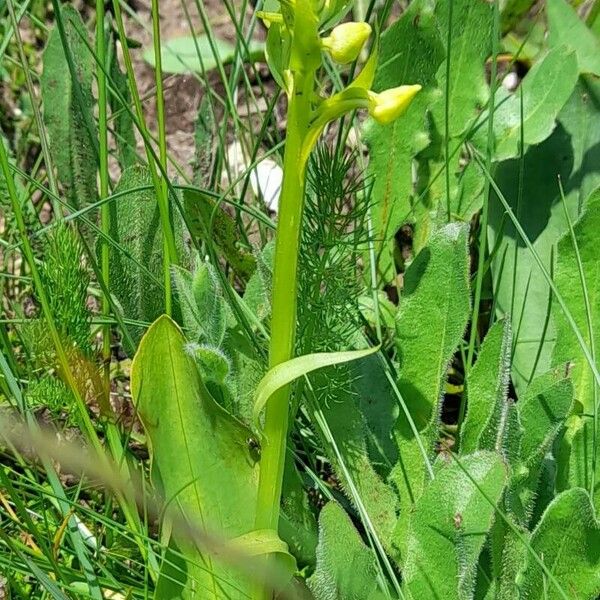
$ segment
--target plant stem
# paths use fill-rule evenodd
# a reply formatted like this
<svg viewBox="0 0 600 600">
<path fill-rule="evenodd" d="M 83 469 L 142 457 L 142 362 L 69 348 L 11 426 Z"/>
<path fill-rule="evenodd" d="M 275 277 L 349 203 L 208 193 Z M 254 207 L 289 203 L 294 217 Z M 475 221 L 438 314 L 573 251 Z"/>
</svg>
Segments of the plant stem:
<svg viewBox="0 0 600 600">
<path fill-rule="evenodd" d="M 161 160 L 155 161 L 155 155 L 150 143 L 150 135 L 146 124 L 141 100 L 136 83 L 132 60 L 130 54 L 119 0 L 113 0 L 112 3 L 116 25 L 120 41 L 136 118 L 136 123 L 144 141 L 145 150 L 151 175 L 157 198 L 163 235 L 168 252 L 169 264 L 178 264 L 179 258 L 173 230 L 170 223 L 169 198 L 164 192 L 163 183 L 169 184 L 166 179 L 167 175 Z M 165 293 L 170 298 L 171 281 L 169 276 Z M 161 168 L 162 180 L 158 177 L 157 162 Z M 158 19 L 157 9 L 153 14 L 153 22 Z M 160 40 L 158 37 L 158 45 L 160 51 Z M 159 50 L 156 56 L 161 55 Z M 157 40 L 155 35 L 155 45 Z"/>
<path fill-rule="evenodd" d="M 152 0 L 151 5 L 155 62 L 156 107 L 158 126 L 159 154 L 160 162 L 164 173 L 166 173 L 167 165 L 167 157 L 166 134 L 164 102 L 162 74 L 161 38 L 160 31 L 160 19 L 158 7 L 158 0 Z M 161 215 L 163 222 L 163 265 L 165 296 L 165 312 L 170 316 L 172 312 L 172 299 L 170 265 L 175 261 L 169 246 L 169 236 L 167 229 L 172 233 L 172 227 L 170 222 L 168 201 L 169 195 L 165 174 L 161 179 L 161 194 L 159 198 Z"/>
<path fill-rule="evenodd" d="M 294 76 L 288 107 L 288 124 L 283 167 L 284 173 L 276 239 L 272 299 L 271 340 L 269 354 L 269 368 L 293 358 L 296 328 L 297 298 L 297 273 L 301 226 L 304 200 L 306 161 L 302 158 L 305 139 L 307 135 L 311 110 L 310 102 L 314 88 L 313 72 L 297 72 Z M 265 439 L 261 461 L 256 520 L 256 529 L 278 529 L 279 512 L 288 428 L 290 386 L 286 386 L 272 396 L 266 406 L 265 423 Z"/>
<path fill-rule="evenodd" d="M 99 166 L 99 200 L 101 201 L 109 195 L 108 152 L 107 97 L 106 75 L 103 69 L 97 69 L 98 100 Z M 110 233 L 110 208 L 108 203 L 103 203 L 101 207 L 101 229 L 105 236 L 101 249 L 101 270 L 104 284 L 109 290 L 109 267 L 110 249 L 107 240 Z M 106 47 L 105 16 L 104 0 L 96 0 L 96 48 L 98 59 L 106 66 Z M 111 350 L 110 343 L 111 327 L 109 322 L 103 326 L 102 343 L 102 356 L 104 367 L 104 379 L 107 397 L 107 406 L 110 405 L 109 399 L 110 393 L 110 368 Z M 110 301 L 107 294 L 102 294 L 102 316 L 108 319 L 111 310 Z"/>
</svg>

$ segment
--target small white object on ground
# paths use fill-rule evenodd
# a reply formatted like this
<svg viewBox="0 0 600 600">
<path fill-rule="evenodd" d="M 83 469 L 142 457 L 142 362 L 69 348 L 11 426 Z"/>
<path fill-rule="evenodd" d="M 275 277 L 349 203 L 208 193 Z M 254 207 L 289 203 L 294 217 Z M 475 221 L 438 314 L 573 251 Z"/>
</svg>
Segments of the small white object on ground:
<svg viewBox="0 0 600 600">
<path fill-rule="evenodd" d="M 279 198 L 281 190 L 283 175 L 282 168 L 272 160 L 267 158 L 260 162 L 253 170 L 250 177 L 250 183 L 255 194 L 263 199 L 268 209 L 274 213 L 278 213 Z"/>
</svg>

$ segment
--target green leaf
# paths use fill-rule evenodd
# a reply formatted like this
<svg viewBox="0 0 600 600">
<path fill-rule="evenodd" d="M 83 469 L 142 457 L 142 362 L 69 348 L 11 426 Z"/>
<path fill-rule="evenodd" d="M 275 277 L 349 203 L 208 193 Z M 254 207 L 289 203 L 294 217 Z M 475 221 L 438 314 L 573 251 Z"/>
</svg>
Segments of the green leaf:
<svg viewBox="0 0 600 600">
<path fill-rule="evenodd" d="M 393 241 L 396 233 L 404 223 L 417 221 L 422 214 L 429 210 L 429 206 L 415 205 L 413 195 L 413 156 L 428 145 L 426 111 L 435 99 L 436 75 L 444 56 L 444 49 L 432 15 L 425 2 L 412 2 L 400 19 L 384 32 L 380 40 L 379 63 L 373 87 L 375 92 L 405 84 L 419 84 L 424 87 L 401 118 L 386 126 L 378 125 L 371 121 L 364 137 L 370 151 L 368 174 L 374 178 L 372 193 L 373 203 L 373 234 L 379 273 L 386 283 L 394 278 L 393 259 Z"/>
<path fill-rule="evenodd" d="M 561 493 L 548 507 L 531 537 L 531 547 L 541 557 L 568 597 L 572 598 L 591 599 L 596 597 L 600 591 L 600 527 L 588 493 L 584 489 L 577 488 Z M 527 567 L 521 574 L 523 592 L 530 600 L 563 598 L 552 584 L 547 581 L 539 565 L 530 558 Z"/>
<path fill-rule="evenodd" d="M 210 263 L 200 261 L 192 275 L 189 271 L 180 267 L 174 267 L 172 271 L 174 280 L 179 298 L 184 327 L 193 341 L 201 341 L 216 347 L 220 347 L 225 336 L 226 322 L 226 304 L 223 297 L 218 276 L 214 268 Z"/>
<path fill-rule="evenodd" d="M 580 82 L 559 116 L 559 122 L 553 134 L 539 146 L 529 148 L 525 154 L 523 164 L 523 192 L 519 203 L 520 160 L 509 160 L 498 165 L 494 175 L 495 180 L 521 224 L 536 251 L 550 272 L 554 245 L 568 230 L 558 184 L 559 176 L 564 186 L 567 207 L 572 220 L 576 220 L 583 210 L 589 196 L 600 184 L 600 170 L 597 166 L 597 149 L 600 142 L 600 85 L 587 79 Z M 556 334 L 553 319 L 548 320 L 548 309 L 551 296 L 548 284 L 527 247 L 522 242 L 512 223 L 504 215 L 504 207 L 493 193 L 490 202 L 490 248 L 498 247 L 492 262 L 495 298 L 499 315 L 511 313 L 515 340 L 512 375 L 517 392 L 521 394 L 532 378 L 549 370 Z M 576 268 L 570 272 L 571 284 L 579 286 Z"/>
<path fill-rule="evenodd" d="M 416 600 L 423 598 L 467 599 L 472 597 L 479 556 L 494 519 L 495 509 L 501 498 L 506 479 L 505 467 L 499 455 L 489 452 L 478 452 L 459 459 L 464 471 L 453 461 L 445 465 L 443 458 L 438 461 L 435 478 L 426 488 L 424 493 L 415 505 L 409 524 L 406 552 L 403 556 L 403 581 L 411 597 Z M 473 482 L 464 472 L 471 474 Z"/>
<path fill-rule="evenodd" d="M 417 430 L 428 458 L 432 457 L 438 430 L 443 394 L 449 363 L 464 333 L 470 313 L 469 268 L 467 248 L 468 226 L 454 223 L 440 228 L 432 234 L 429 244 L 417 256 L 405 274 L 404 294 L 401 300 L 396 320 L 396 343 L 400 365 L 400 376 L 398 387 Z M 401 519 L 405 518 L 411 506 L 424 490 L 426 472 L 423 453 L 405 412 L 401 410 L 394 429 L 399 449 L 399 462 L 391 476 L 399 489 L 402 506 Z"/>
<path fill-rule="evenodd" d="M 431 145 L 417 157 L 419 162 L 417 188 L 423 203 L 435 210 L 440 204 L 446 209 L 447 195 L 449 195 L 451 213 L 467 221 L 482 205 L 484 181 L 480 171 L 473 166 L 462 146 L 465 134 L 470 130 L 489 98 L 489 87 L 486 80 L 485 62 L 492 52 L 493 18 L 494 5 L 483 0 L 445 0 L 436 4 L 435 14 L 441 39 L 450 44 L 446 60 L 439 66 L 437 77 L 439 88 L 436 101 L 431 108 L 432 118 L 429 123 Z M 444 140 L 447 122 L 449 135 L 448 158 L 446 162 Z M 445 173 L 446 163 L 450 172 L 448 193 Z M 450 5 L 452 9 L 452 21 L 450 21 Z M 449 65 L 449 76 L 445 73 Z M 446 120 L 446 108 L 449 114 Z"/>
<path fill-rule="evenodd" d="M 154 481 L 169 508 L 201 530 L 232 540 L 253 531 L 258 479 L 258 465 L 248 443 L 253 434 L 213 400 L 200 377 L 193 358 L 185 352 L 185 338 L 171 319 L 164 315 L 152 325 L 142 340 L 133 362 L 131 380 L 133 398 L 146 432 L 152 459 Z M 232 568 L 208 553 L 199 551 L 184 532 L 174 528 L 171 542 L 182 551 L 187 563 L 182 573 L 172 573 L 181 588 L 180 599 L 197 598 L 195 590 L 204 590 L 201 595 L 208 598 L 243 598 L 250 583 Z M 165 594 L 154 596 L 159 599 L 170 597 Z"/>
<path fill-rule="evenodd" d="M 294 455 L 289 451 L 286 455 L 281 504 L 281 509 L 279 525 L 279 532 L 283 540 L 288 544 L 290 551 L 297 559 L 299 569 L 307 565 L 314 569 L 315 563 L 316 548 L 318 540 L 317 522 L 313 510 L 312 502 L 309 497 L 308 490 L 303 486 L 304 482 L 294 463 Z"/>
<path fill-rule="evenodd" d="M 597 233 L 600 222 L 600 191 L 595 191 L 588 200 L 586 210 L 574 226 L 574 230 L 590 308 L 589 323 L 583 287 L 579 275 L 577 255 L 569 232 L 559 241 L 556 271 L 556 283 L 588 347 L 598 348 L 600 343 L 600 309 L 598 303 L 600 291 L 600 259 L 597 252 Z M 598 389 L 590 367 L 562 311 L 556 309 L 554 316 L 559 344 L 555 344 L 553 357 L 556 362 L 569 362 L 578 405 L 577 413 L 593 415 L 597 399 Z M 586 416 L 571 418 L 561 452 L 562 460 L 559 464 L 559 476 L 563 487 L 567 485 L 591 489 L 592 465 L 592 456 L 595 451 L 592 421 Z M 600 489 L 594 493 L 594 503 L 600 507 Z M 596 464 L 596 480 L 600 472 L 600 459 Z"/>
<path fill-rule="evenodd" d="M 578 16 L 575 10 L 564 0 L 553 0 L 547 4 L 546 12 L 548 21 L 548 43 L 550 47 L 554 47 L 563 45 L 575 50 L 580 73 L 587 73 L 600 74 L 600 42 L 594 34 Z"/>
<path fill-rule="evenodd" d="M 273 264 L 275 248 L 275 244 L 272 240 L 264 246 L 261 251 L 256 253 L 256 270 L 250 278 L 246 286 L 243 297 L 244 301 L 250 310 L 262 321 L 269 317 L 271 313 L 271 296 L 272 284 Z"/>
<path fill-rule="evenodd" d="M 210 197 L 196 190 L 186 189 L 184 193 L 184 207 L 191 229 L 190 233 L 206 242 L 215 244 L 236 273 L 242 280 L 247 281 L 256 270 L 256 261 L 252 253 L 240 247 L 238 227 L 233 218 L 219 205 Z"/>
<path fill-rule="evenodd" d="M 131 114 L 124 107 L 120 99 L 115 94 L 109 93 L 108 98 L 112 113 L 116 147 L 121 168 L 125 169 L 137 163 L 136 150 L 136 140 L 133 120 Z M 118 60 L 116 39 L 111 35 L 110 44 L 110 82 L 128 106 L 132 106 L 131 94 L 129 89 L 127 76 L 121 71 Z"/>
<path fill-rule="evenodd" d="M 370 521 L 371 527 L 386 551 L 393 552 L 390 542 L 397 518 L 398 501 L 396 491 L 385 481 L 393 463 L 386 455 L 385 442 L 392 443 L 390 430 L 397 415 L 396 405 L 390 403 L 389 392 L 377 379 L 384 378 L 378 357 L 372 356 L 360 360 L 334 372 L 330 369 L 318 372 L 310 378 L 313 389 L 318 390 L 331 388 L 331 381 L 335 381 L 335 389 L 331 399 L 317 397 L 317 401 L 321 400 L 315 420 L 326 452 L 340 481 L 340 485 L 353 505 L 360 507 L 361 519 Z M 387 425 L 388 431 L 381 431 Z M 325 426 L 320 422 L 325 419 Z"/>
<path fill-rule="evenodd" d="M 492 52 L 491 46 L 493 15 L 493 4 L 483 0 L 439 0 L 436 5 L 435 14 L 441 37 L 447 44 L 449 33 L 451 50 L 450 63 L 450 77 L 448 84 L 449 133 L 452 138 L 460 137 L 479 114 L 480 108 L 488 103 L 489 91 L 485 74 L 485 62 Z M 446 60 L 438 68 L 437 78 L 439 87 L 444 93 L 432 108 L 439 132 L 444 132 L 446 100 Z M 450 3 L 454 4 L 452 23 L 448 20 Z"/>
<path fill-rule="evenodd" d="M 347 514 L 336 502 L 331 501 L 322 509 L 319 519 L 319 542 L 317 548 L 317 567 L 314 573 L 308 580 L 308 585 L 317 600 L 379 600 L 385 597 L 377 585 L 377 559 L 372 550 L 365 546 Z"/>
<path fill-rule="evenodd" d="M 283 24 L 277 23 L 271 23 L 268 30 L 265 51 L 266 59 L 271 73 L 274 79 L 281 89 L 286 90 L 287 88 L 284 76 L 284 72 L 289 63 L 291 46 L 291 37 L 287 29 Z"/>
<path fill-rule="evenodd" d="M 208 36 L 203 34 L 179 37 L 164 41 L 161 45 L 161 55 L 163 72 L 175 74 L 203 73 L 216 69 L 219 60 L 222 64 L 229 64 L 235 57 L 235 46 L 224 40 L 214 36 L 214 52 Z M 261 60 L 264 56 L 264 43 L 251 41 L 248 49 L 250 54 L 246 57 L 242 51 L 241 56 L 248 60 Z M 153 47 L 148 47 L 144 52 L 144 58 L 154 69 L 155 65 L 155 55 Z"/>
<path fill-rule="evenodd" d="M 577 60 L 574 52 L 564 45 L 552 49 L 531 68 L 517 92 L 504 98 L 498 97 L 494 115 L 494 135 L 496 139 L 495 160 L 504 160 L 518 156 L 522 129 L 524 141 L 527 145 L 537 144 L 547 139 L 554 129 L 557 116 L 570 97 L 577 82 Z M 486 139 L 479 137 L 478 142 L 481 147 L 485 147 Z M 484 136 L 486 127 L 481 127 L 480 134 Z M 521 119 L 521 100 L 523 105 L 523 119 Z"/>
<path fill-rule="evenodd" d="M 480 350 L 477 361 L 468 374 L 466 382 L 466 391 L 467 411 L 460 433 L 460 448 L 461 454 L 467 454 L 479 449 L 490 448 L 485 442 L 485 435 L 493 425 L 499 423 L 503 408 L 506 402 L 510 371 L 510 358 L 512 337 L 509 320 L 503 320 L 496 323 L 488 332 Z"/>
<path fill-rule="evenodd" d="M 82 107 L 77 101 L 65 53 L 57 25 L 53 28 L 43 55 L 43 72 L 41 78 L 41 90 L 43 105 L 44 122 L 48 131 L 50 149 L 59 180 L 65 189 L 68 200 L 74 207 L 83 207 L 96 201 L 96 155 L 90 133 L 97 139 L 97 131 L 89 132 L 86 123 L 93 124 L 93 105 L 92 84 L 95 62 L 84 39 L 88 39 L 87 30 L 77 10 L 69 5 L 63 5 L 61 11 L 66 38 L 72 56 L 82 98 Z"/>
<path fill-rule="evenodd" d="M 111 203 L 110 238 L 110 278 L 112 291 L 120 303 L 126 318 L 148 323 L 152 322 L 163 312 L 164 306 L 163 273 L 163 242 L 159 211 L 151 176 L 148 167 L 138 165 L 125 169 L 114 193 L 128 192 L 116 202 Z M 172 217 L 179 254 L 185 265 L 186 253 L 183 237 L 183 226 L 179 214 L 175 212 Z M 129 331 L 136 345 L 144 331 L 144 326 L 130 326 Z M 127 352 L 133 352 L 136 348 L 127 348 Z M 98 241 L 98 252 L 103 241 Z"/>
<path fill-rule="evenodd" d="M 573 386 L 571 380 L 565 376 L 564 367 L 560 367 L 535 379 L 527 389 L 523 397 L 515 404 L 522 430 L 519 452 L 519 466 L 512 475 L 508 494 L 507 505 L 521 526 L 527 526 L 533 512 L 535 500 L 538 494 L 545 455 L 550 452 L 557 436 L 563 427 L 573 402 Z"/>
<path fill-rule="evenodd" d="M 501 11 L 502 32 L 507 32 L 511 31 L 531 8 L 535 1 L 536 0 L 504 0 L 500 1 Z"/>
<path fill-rule="evenodd" d="M 555 280 L 556 284 L 588 346 L 600 348 L 600 258 L 598 254 L 597 238 L 600 225 L 600 189 L 589 197 L 585 211 L 573 227 L 581 262 L 591 313 L 591 323 L 588 322 L 584 292 L 579 275 L 577 255 L 570 234 L 566 233 L 559 241 Z M 572 375 L 578 401 L 582 405 L 583 413 L 592 414 L 594 410 L 596 384 L 590 367 L 573 332 L 561 310 L 557 309 L 554 315 L 559 342 L 554 349 L 554 360 L 558 363 L 572 361 Z M 590 325 L 594 338 L 590 339 Z"/>
<path fill-rule="evenodd" d="M 366 348 L 368 349 L 342 352 L 326 352 L 310 354 L 294 358 L 271 368 L 261 380 L 255 391 L 254 421 L 257 428 L 260 415 L 270 397 L 278 390 L 299 378 L 321 368 L 357 360 L 379 351 L 379 347 Z"/>
</svg>

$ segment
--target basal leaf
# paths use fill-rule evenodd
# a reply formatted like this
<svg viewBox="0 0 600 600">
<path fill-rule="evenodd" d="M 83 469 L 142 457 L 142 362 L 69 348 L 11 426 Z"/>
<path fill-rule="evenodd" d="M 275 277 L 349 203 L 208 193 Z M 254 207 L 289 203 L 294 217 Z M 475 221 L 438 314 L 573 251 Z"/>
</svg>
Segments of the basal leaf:
<svg viewBox="0 0 600 600">
<path fill-rule="evenodd" d="M 443 45 L 430 10 L 425 2 L 413 2 L 398 21 L 385 31 L 381 38 L 379 62 L 373 89 L 377 91 L 405 84 L 421 84 L 423 88 L 400 119 L 387 126 L 380 126 L 371 121 L 365 137 L 370 150 L 369 174 L 375 178 L 372 193 L 373 203 L 373 237 L 375 242 L 379 273 L 386 282 L 393 278 L 393 238 L 404 222 L 413 222 L 428 210 L 428 206 L 414 205 L 412 161 L 415 154 L 427 146 L 427 124 L 424 116 L 426 109 L 435 99 L 435 79 L 438 68 L 444 57 Z"/>
<path fill-rule="evenodd" d="M 396 318 L 396 343 L 400 365 L 400 377 L 398 387 L 420 437 L 425 453 L 431 458 L 437 437 L 442 398 L 449 364 L 464 333 L 470 313 L 469 276 L 467 248 L 468 226 L 454 223 L 439 228 L 432 234 L 429 244 L 417 256 L 405 274 L 404 292 Z M 401 408 L 395 428 L 400 460 L 392 475 L 399 490 L 402 507 L 400 519 L 405 518 L 412 504 L 417 501 L 423 490 L 427 471 L 422 450 L 405 413 Z"/>
<path fill-rule="evenodd" d="M 533 532 L 531 538 L 531 547 L 542 559 L 567 596 L 571 598 L 592 599 L 600 593 L 600 527 L 588 493 L 579 487 L 562 493 L 548 506 L 539 524 Z M 523 593 L 532 600 L 564 598 L 546 577 L 538 564 L 530 558 L 527 568 L 522 571 L 521 578 Z"/>
<path fill-rule="evenodd" d="M 178 37 L 166 40 L 161 45 L 161 55 L 163 72 L 177 74 L 201 73 L 208 72 L 216 68 L 218 63 L 217 58 L 223 65 L 231 62 L 235 55 L 235 47 L 228 42 L 217 37 L 213 38 L 214 50 L 208 35 L 198 34 L 199 35 Z M 250 60 L 260 60 L 264 55 L 264 47 L 262 43 L 252 41 L 249 46 Z M 155 65 L 155 56 L 153 46 L 144 51 L 144 58 L 153 68 Z"/>
<path fill-rule="evenodd" d="M 192 341 L 199 341 L 219 348 L 225 335 L 226 323 L 226 307 L 217 273 L 210 263 L 200 261 L 193 274 L 180 267 L 174 267 L 172 272 L 180 302 L 183 324 Z"/>
<path fill-rule="evenodd" d="M 360 502 L 381 543 L 386 550 L 391 551 L 390 541 L 397 517 L 398 502 L 396 492 L 384 479 L 380 472 L 389 470 L 389 465 L 377 469 L 377 462 L 384 460 L 380 453 L 374 458 L 374 454 L 369 452 L 369 442 L 377 444 L 373 427 L 364 408 L 364 402 L 369 400 L 360 392 L 369 385 L 367 380 L 361 383 L 361 362 L 365 366 L 367 358 L 350 365 L 340 373 L 332 374 L 331 370 L 325 370 L 311 377 L 311 382 L 314 389 L 327 389 L 332 379 L 337 383 L 334 397 L 329 400 L 325 400 L 319 408 L 319 414 L 326 422 L 327 432 L 318 426 L 326 453 L 330 459 L 342 488 L 351 502 L 356 505 Z M 378 398 L 381 402 L 380 406 L 384 406 L 385 399 Z"/>
<path fill-rule="evenodd" d="M 236 273 L 242 280 L 247 281 L 255 271 L 256 261 L 252 253 L 239 247 L 237 225 L 233 218 L 219 205 L 210 197 L 195 190 L 187 189 L 184 192 L 184 205 L 191 229 L 191 234 L 207 242 L 214 243 L 221 252 Z"/>
<path fill-rule="evenodd" d="M 466 599 L 472 597 L 479 556 L 494 519 L 495 510 L 501 498 L 506 479 L 505 467 L 499 455 L 491 452 L 478 452 L 459 459 L 463 469 L 453 461 L 446 465 L 440 458 L 437 465 L 435 479 L 428 484 L 422 496 L 416 503 L 410 519 L 405 553 L 403 557 L 403 580 L 406 589 L 415 600 L 425 598 Z"/>
<path fill-rule="evenodd" d="M 524 396 L 515 404 L 522 430 L 519 452 L 519 467 L 512 472 L 507 501 L 507 506 L 522 527 L 526 527 L 530 520 L 534 507 L 535 500 L 538 495 L 541 475 L 547 453 L 551 452 L 555 439 L 563 427 L 573 402 L 573 386 L 571 381 L 566 375 L 562 366 L 535 379 L 527 389 Z"/>
<path fill-rule="evenodd" d="M 193 358 L 185 352 L 185 338 L 171 318 L 163 316 L 152 325 L 141 342 L 132 366 L 132 395 L 148 437 L 153 466 L 154 481 L 171 510 L 202 530 L 232 540 L 253 530 L 258 479 L 258 466 L 249 441 L 253 434 L 213 400 L 200 377 Z M 175 529 L 171 540 L 182 552 L 187 562 L 182 573 L 175 576 L 181 586 L 181 599 L 201 597 L 215 599 L 244 597 L 250 582 L 207 552 L 200 552 L 183 532 Z"/>
<path fill-rule="evenodd" d="M 113 94 L 109 94 L 108 98 L 113 118 L 113 125 L 115 133 L 115 142 L 118 154 L 119 162 L 122 169 L 132 166 L 136 163 L 136 141 L 133 120 L 130 113 L 125 109 L 120 100 Z M 128 84 L 127 76 L 121 71 L 118 60 L 116 40 L 112 36 L 109 38 L 110 44 L 110 73 L 111 83 L 119 93 L 128 106 L 132 104 L 131 95 Z"/>
<path fill-rule="evenodd" d="M 64 187 L 69 201 L 74 207 L 82 207 L 96 201 L 96 154 L 93 143 L 97 143 L 97 132 L 93 130 L 93 107 L 92 84 L 95 63 L 86 43 L 82 40 L 87 38 L 87 30 L 77 10 L 69 5 L 63 5 L 61 11 L 66 39 L 72 56 L 80 90 L 82 104 L 77 101 L 65 53 L 57 25 L 52 31 L 43 54 L 43 70 L 41 81 L 44 121 L 47 128 L 51 153 L 56 167 L 58 179 Z M 92 131 L 88 131 L 88 126 L 92 126 Z"/>
<path fill-rule="evenodd" d="M 447 43 L 449 37 L 451 46 L 450 59 L 450 77 L 448 83 L 448 96 L 446 100 L 446 60 L 440 65 L 437 75 L 438 85 L 443 94 L 432 108 L 439 133 L 443 133 L 445 126 L 445 109 L 448 102 L 450 135 L 452 139 L 461 136 L 475 119 L 481 109 L 488 102 L 489 90 L 485 76 L 485 62 L 492 52 L 491 46 L 493 13 L 493 5 L 483 0 L 440 0 L 436 3 L 435 16 L 440 32 L 440 38 Z M 452 22 L 449 21 L 450 2 L 453 9 Z"/>
<path fill-rule="evenodd" d="M 521 128 L 523 128 L 524 143 L 528 145 L 537 144 L 547 139 L 554 129 L 558 114 L 573 93 L 577 80 L 577 61 L 575 52 L 566 46 L 560 46 L 552 49 L 534 65 L 524 79 L 519 90 L 511 95 L 498 99 L 494 114 L 494 134 L 496 139 L 495 160 L 504 160 L 518 156 L 521 136 Z M 480 146 L 485 147 L 484 140 L 478 141 Z M 521 101 L 523 106 L 523 118 L 521 121 Z M 481 133 L 484 134 L 485 127 L 481 127 Z"/>
<path fill-rule="evenodd" d="M 597 299 L 600 293 L 600 260 L 597 249 L 597 232 L 600 225 L 600 192 L 594 192 L 589 199 L 584 213 L 574 226 L 574 231 L 586 286 L 590 311 L 588 320 L 584 291 L 579 274 L 577 257 L 570 233 L 566 235 L 558 242 L 558 255 L 556 271 L 556 283 L 588 347 L 599 348 L 600 310 Z M 568 480 L 570 486 L 579 486 L 590 490 L 592 478 L 592 456 L 595 451 L 592 421 L 589 417 L 574 417 L 569 422 L 561 451 L 562 460 L 559 465 L 559 475 L 563 488 Z M 554 361 L 559 362 L 570 361 L 578 408 L 576 412 L 592 416 L 598 401 L 598 389 L 590 367 L 562 311 L 557 309 L 554 315 L 559 342 L 554 346 Z M 600 490 L 594 494 L 594 502 L 600 502 Z M 599 459 L 596 463 L 596 473 L 600 473 Z"/>
<path fill-rule="evenodd" d="M 490 429 L 490 425 L 499 423 L 507 396 L 512 335 L 509 321 L 503 320 L 496 323 L 487 334 L 479 353 L 477 361 L 469 372 L 466 383 L 466 397 L 467 405 L 466 416 L 461 428 L 460 453 L 467 454 L 479 449 L 490 448 L 484 445 L 484 436 Z"/>
<path fill-rule="evenodd" d="M 319 519 L 319 543 L 317 547 L 317 567 L 314 574 L 308 580 L 308 584 L 316 600 L 379 600 L 385 597 L 377 585 L 377 560 L 372 550 L 365 546 L 347 514 L 337 503 L 331 501 L 322 509 Z"/>
<path fill-rule="evenodd" d="M 487 105 L 490 93 L 485 73 L 487 59 L 492 53 L 493 17 L 493 5 L 483 0 L 445 0 L 436 4 L 435 15 L 441 39 L 448 45 L 446 59 L 439 67 L 437 77 L 439 88 L 436 101 L 431 107 L 432 117 L 429 121 L 430 146 L 418 156 L 418 167 L 417 189 L 422 202 L 434 209 L 441 205 L 446 211 L 448 199 L 450 212 L 467 221 L 481 208 L 485 183 L 479 170 L 473 166 L 468 154 L 462 148 L 465 136 L 474 124 L 482 109 Z M 446 161 L 446 148 L 443 140 L 448 131 L 448 156 Z M 446 167 L 450 172 L 448 182 L 445 173 Z M 446 110 L 448 115 L 446 128 Z"/>
<path fill-rule="evenodd" d="M 572 7 L 564 0 L 553 0 L 547 4 L 546 12 L 548 21 L 548 42 L 551 47 L 563 45 L 575 50 L 580 73 L 587 73 L 600 74 L 600 41 L 580 18 Z"/>
<path fill-rule="evenodd" d="M 600 224 L 600 190 L 590 196 L 584 213 L 574 226 L 574 230 L 584 275 L 591 312 L 591 324 L 588 323 L 584 291 L 579 275 L 577 257 L 570 233 L 566 233 L 558 243 L 556 273 L 556 284 L 588 346 L 600 347 L 600 306 L 597 299 L 600 298 L 600 257 L 598 253 L 597 237 Z M 571 328 L 558 307 L 555 312 L 555 320 L 559 342 L 554 347 L 554 359 L 557 363 L 573 361 L 572 373 L 577 399 L 581 404 L 584 412 L 589 414 L 593 412 L 595 399 L 594 390 L 596 386 L 593 374 Z M 594 338 L 590 339 L 590 325 Z"/>
<path fill-rule="evenodd" d="M 126 318 L 149 323 L 153 321 L 163 312 L 164 306 L 163 271 L 163 245 L 160 215 L 150 173 L 146 166 L 136 165 L 125 170 L 116 188 L 115 193 L 128 192 L 111 204 L 110 251 L 110 278 L 112 290 L 119 302 Z M 187 264 L 186 251 L 184 246 L 182 221 L 177 212 L 173 210 L 172 219 L 182 265 Z M 143 326 L 133 326 L 128 329 L 136 344 L 143 334 Z M 127 348 L 128 352 L 133 352 L 136 348 Z M 98 246 L 103 243 L 100 239 Z"/>
<path fill-rule="evenodd" d="M 571 219 L 575 222 L 583 210 L 589 196 L 600 184 L 600 145 L 600 85 L 585 78 L 580 82 L 559 116 L 559 122 L 551 137 L 538 146 L 529 148 L 525 154 L 523 164 L 523 191 L 519 201 L 520 161 L 516 159 L 499 163 L 494 175 L 495 180 L 543 262 L 550 272 L 554 245 L 568 230 L 558 184 L 559 176 L 562 182 Z M 533 377 L 549 370 L 556 334 L 553 319 L 547 320 L 551 297 L 548 284 L 527 247 L 522 242 L 512 224 L 504 216 L 504 209 L 493 193 L 490 204 L 490 249 L 499 244 L 492 262 L 495 299 L 499 315 L 511 313 L 515 340 L 512 375 L 518 393 L 522 392 Z M 571 283 L 579 282 L 576 268 L 571 274 Z"/>
</svg>

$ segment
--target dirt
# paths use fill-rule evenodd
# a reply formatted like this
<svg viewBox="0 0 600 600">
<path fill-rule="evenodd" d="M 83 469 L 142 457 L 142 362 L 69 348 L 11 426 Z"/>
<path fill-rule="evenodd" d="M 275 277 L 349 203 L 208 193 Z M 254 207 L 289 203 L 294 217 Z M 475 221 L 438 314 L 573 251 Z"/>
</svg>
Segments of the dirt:
<svg viewBox="0 0 600 600">
<path fill-rule="evenodd" d="M 198 108 L 204 93 L 204 87 L 198 75 L 174 75 L 166 74 L 163 79 L 168 152 L 188 176 L 192 175 L 191 166 L 194 156 L 194 130 Z M 131 18 L 127 20 L 128 35 L 141 43 L 143 48 L 132 50 L 137 83 L 142 98 L 149 97 L 145 104 L 148 125 L 152 131 L 156 131 L 155 82 L 155 74 L 153 69 L 143 58 L 144 49 L 152 45 L 151 21 L 151 5 L 149 0 L 134 0 L 132 6 L 144 27 Z M 190 25 L 186 16 L 186 8 L 192 23 L 193 33 L 201 34 L 205 31 L 197 9 L 195 0 L 160 0 L 160 14 L 161 36 L 163 42 L 179 37 L 191 35 Z M 233 43 L 237 34 L 222 0 L 203 0 L 207 15 L 216 36 Z M 208 84 L 218 92 L 222 93 L 223 88 L 217 73 L 210 73 Z M 234 0 L 233 6 L 239 19 L 242 1 Z M 252 8 L 249 4 L 245 17 L 246 25 L 250 18 Z M 257 37 L 262 33 L 258 26 Z"/>
</svg>

